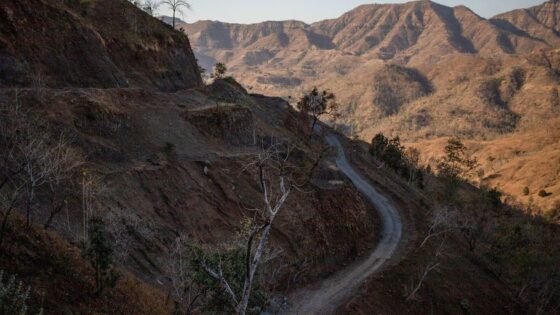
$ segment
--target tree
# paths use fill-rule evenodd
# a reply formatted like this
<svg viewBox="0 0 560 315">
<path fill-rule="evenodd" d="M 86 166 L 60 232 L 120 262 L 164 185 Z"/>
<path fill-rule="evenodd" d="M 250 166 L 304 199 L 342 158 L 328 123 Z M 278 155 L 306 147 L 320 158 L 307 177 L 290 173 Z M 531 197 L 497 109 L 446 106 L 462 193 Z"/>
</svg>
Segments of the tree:
<svg viewBox="0 0 560 315">
<path fill-rule="evenodd" d="M 222 79 L 224 78 L 227 71 L 227 68 L 225 64 L 220 62 L 215 64 L 213 73 L 211 74 L 211 78 L 216 79 Z"/>
<path fill-rule="evenodd" d="M 90 262 L 95 272 L 96 294 L 100 294 L 105 287 L 108 280 L 111 285 L 115 284 L 118 277 L 116 273 L 110 272 L 113 261 L 114 249 L 113 244 L 108 237 L 108 235 L 104 221 L 100 217 L 95 217 L 91 219 L 89 234 L 89 243 L 86 250 L 86 255 L 90 258 Z"/>
<path fill-rule="evenodd" d="M 408 177 L 409 173 L 409 169 L 415 169 L 418 157 L 412 157 L 417 159 L 409 161 L 405 153 L 405 148 L 401 145 L 399 136 L 389 140 L 382 134 L 377 134 L 373 139 L 370 148 L 370 152 L 372 155 L 386 163 L 390 168 L 398 172 L 404 177 Z"/>
<path fill-rule="evenodd" d="M 336 115 L 336 113 L 338 106 L 335 95 L 325 90 L 321 92 L 315 87 L 309 92 L 303 96 L 297 104 L 297 107 L 299 111 L 307 114 L 313 117 L 312 129 L 314 129 L 317 122 L 320 116 L 327 115 Z"/>
<path fill-rule="evenodd" d="M 467 176 L 476 168 L 478 164 L 476 159 L 472 158 L 468 155 L 466 151 L 466 147 L 459 138 L 450 138 L 445 148 L 445 155 L 444 159 L 440 162 L 440 171 L 443 175 L 447 176 L 455 181 L 459 176 Z"/>
<path fill-rule="evenodd" d="M 389 142 L 389 140 L 382 134 L 380 133 L 375 135 L 375 136 L 372 140 L 370 148 L 370 154 L 378 158 L 382 157 L 387 146 Z"/>
<path fill-rule="evenodd" d="M 441 266 L 445 248 L 445 239 L 443 239 L 433 255 L 432 255 L 430 260 L 426 264 L 420 268 L 418 275 L 416 279 L 412 278 L 409 286 L 405 286 L 406 301 L 413 301 L 418 299 L 418 293 L 421 288 L 423 284 L 427 279 L 430 273 L 438 270 Z"/>
<path fill-rule="evenodd" d="M 256 277 L 257 270 L 265 253 L 272 228 L 272 224 L 288 198 L 291 192 L 286 164 L 290 154 L 290 149 L 278 143 L 273 143 L 268 146 L 262 145 L 261 149 L 250 162 L 246 164 L 245 170 L 256 167 L 264 205 L 259 211 L 255 212 L 255 216 L 249 225 L 248 239 L 246 244 L 244 262 L 244 278 L 241 292 L 235 292 L 234 287 L 224 274 L 224 269 L 220 261 L 212 267 L 206 259 L 202 258 L 200 264 L 207 274 L 219 282 L 229 298 L 231 304 L 237 314 L 245 314 L 247 309 Z"/>
<path fill-rule="evenodd" d="M 144 0 L 142 4 L 141 5 L 141 9 L 147 13 L 151 16 L 155 16 L 160 5 L 160 4 L 161 3 L 156 0 Z"/>
<path fill-rule="evenodd" d="M 172 10 L 172 25 L 173 29 L 175 29 L 176 21 L 176 17 L 177 13 L 182 14 L 180 15 L 184 14 L 182 10 L 184 8 L 191 10 L 191 4 L 186 1 L 182 0 L 161 0 L 161 4 L 166 6 Z"/>
<path fill-rule="evenodd" d="M 46 227 L 50 225 L 55 215 L 60 212 L 65 202 L 63 188 L 69 186 L 77 169 L 82 163 L 82 156 L 70 146 L 68 139 L 62 134 L 53 134 L 46 125 L 44 120 L 38 118 L 36 113 L 23 110 L 19 105 L 17 91 L 14 102 L 2 105 L 0 113 L 0 203 L 6 209 L 0 230 L 0 244 L 9 218 L 14 208 L 20 208 L 26 212 L 26 224 L 29 228 L 31 221 L 31 216 L 37 205 L 36 201 L 43 194 L 41 201 L 44 206 L 49 208 L 49 212 Z"/>
<path fill-rule="evenodd" d="M 27 300 L 29 296 L 30 292 L 30 287 L 25 288 L 22 282 L 16 282 L 14 276 L 11 276 L 5 284 L 4 279 L 4 271 L 0 271 L 0 315 L 25 315 L 27 312 Z"/>
</svg>

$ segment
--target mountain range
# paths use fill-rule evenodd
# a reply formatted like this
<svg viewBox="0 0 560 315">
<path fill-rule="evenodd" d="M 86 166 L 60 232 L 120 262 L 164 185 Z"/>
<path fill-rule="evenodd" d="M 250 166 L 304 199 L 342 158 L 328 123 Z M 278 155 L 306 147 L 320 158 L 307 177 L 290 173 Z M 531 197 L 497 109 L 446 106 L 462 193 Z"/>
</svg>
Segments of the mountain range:
<svg viewBox="0 0 560 315">
<path fill-rule="evenodd" d="M 338 19 L 309 25 L 299 22 L 272 22 L 247 26 L 202 22 L 191 38 L 145 11 L 144 2 L 124 0 L 1 0 L 0 7 L 0 314 L 9 314 L 431 314 L 554 314 L 560 307 L 560 205 L 546 209 L 559 196 L 560 152 L 559 108 L 560 52 L 553 42 L 554 15 L 544 8 L 556 8 L 556 1 L 526 12 L 510 13 L 499 22 L 479 18 L 465 7 L 449 8 L 427 1 L 398 5 L 362 6 Z M 336 92 L 341 117 L 319 122 L 316 129 L 310 128 L 313 117 L 292 107 L 302 93 L 313 85 Z M 204 81 L 190 40 L 202 61 L 227 61 L 231 75 Z M 475 155 L 480 163 L 472 179 L 457 178 L 452 157 L 469 160 Z M 384 138 L 371 146 L 370 137 L 379 132 L 401 137 L 404 148 Z M 434 172 L 423 164 L 436 164 L 445 151 L 449 162 Z M 444 150 L 449 136 L 461 136 L 466 151 L 455 141 L 451 150 Z M 257 93 L 268 89 L 281 98 Z M 412 146 L 422 154 L 417 162 Z"/>
<path fill-rule="evenodd" d="M 310 24 L 297 21 L 266 22 L 246 25 L 207 21 L 179 25 L 189 36 L 199 63 L 209 71 L 216 62 L 225 62 L 231 74 L 253 92 L 280 96 L 294 103 L 307 90 L 315 86 L 334 92 L 340 104 L 340 116 L 332 122 L 348 134 L 368 141 L 377 133 L 382 132 L 421 148 L 423 160 L 427 163 L 435 163 L 437 150 L 428 151 L 425 141 L 433 143 L 451 136 L 466 138 L 485 148 L 490 141 L 530 133 L 534 135 L 541 132 L 544 139 L 558 139 L 557 127 L 543 131 L 542 126 L 554 126 L 560 116 L 559 90 L 560 2 L 553 0 L 531 8 L 515 10 L 487 19 L 481 17 L 465 6 L 449 7 L 430 1 L 418 1 L 401 4 L 372 4 L 359 6 L 337 18 Z M 557 198 L 537 198 L 536 191 L 549 189 L 560 195 L 560 161 L 556 158 L 550 167 L 541 168 L 540 145 L 538 150 L 518 148 L 502 157 L 487 156 L 479 149 L 478 158 L 483 161 L 480 172 L 487 175 L 475 180 L 503 189 L 511 196 L 546 207 L 551 206 Z M 528 180 L 508 164 L 520 160 L 520 154 L 524 165 L 537 172 L 542 180 Z M 535 193 L 531 196 L 524 196 L 520 193 L 526 185 Z"/>
</svg>

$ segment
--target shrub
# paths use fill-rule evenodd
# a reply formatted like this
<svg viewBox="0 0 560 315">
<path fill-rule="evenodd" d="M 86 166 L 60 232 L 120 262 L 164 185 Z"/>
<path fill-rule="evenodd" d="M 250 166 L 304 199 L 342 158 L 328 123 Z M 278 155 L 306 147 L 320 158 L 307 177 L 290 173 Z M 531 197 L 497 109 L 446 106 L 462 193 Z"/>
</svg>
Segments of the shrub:
<svg viewBox="0 0 560 315">
<path fill-rule="evenodd" d="M 30 288 L 25 289 L 22 282 L 16 283 L 15 276 L 11 276 L 5 284 L 3 280 L 4 272 L 0 270 L 0 315 L 25 315 L 27 311 L 27 307 L 26 302 L 29 296 Z"/>
<path fill-rule="evenodd" d="M 386 163 L 388 166 L 401 176 L 408 179 L 409 182 L 415 182 L 419 188 L 424 189 L 424 180 L 423 171 L 418 166 L 419 154 L 417 150 L 409 148 L 407 155 L 404 146 L 401 145 L 399 136 L 391 139 L 389 139 L 382 134 L 377 134 L 372 140 L 369 151 L 371 155 Z"/>
<path fill-rule="evenodd" d="M 560 222 L 560 200 L 558 200 L 550 210 L 545 213 L 545 217 L 548 221 L 553 222 Z"/>
<path fill-rule="evenodd" d="M 113 244 L 109 238 L 108 235 L 105 224 L 101 218 L 96 217 L 91 220 L 91 226 L 89 232 L 89 242 L 86 253 L 90 260 L 91 265 L 95 271 L 96 293 L 100 294 L 108 283 L 109 287 L 114 287 L 120 275 L 110 269 L 113 262 L 114 248 Z"/>
<path fill-rule="evenodd" d="M 225 64 L 220 62 L 221 63 L 216 63 L 215 68 L 214 66 L 214 71 L 211 75 L 212 78 L 215 79 L 223 79 L 227 71 L 227 68 Z"/>
<path fill-rule="evenodd" d="M 234 313 L 229 296 L 224 291 L 222 283 L 210 276 L 203 266 L 205 264 L 211 268 L 216 270 L 221 269 L 225 278 L 226 278 L 234 292 L 239 295 L 243 290 L 246 269 L 245 260 L 246 249 L 239 247 L 235 247 L 219 252 L 211 252 L 196 245 L 190 245 L 190 267 L 193 271 L 193 279 L 196 284 L 202 287 L 206 288 L 205 299 L 203 306 L 203 310 L 207 313 Z M 257 279 L 253 284 L 253 289 L 250 297 L 249 308 L 253 310 L 264 309 L 266 305 L 267 297 L 266 293 L 258 280 L 260 274 L 256 274 Z"/>
<path fill-rule="evenodd" d="M 174 154 L 175 150 L 176 147 L 174 143 L 168 142 L 166 142 L 164 146 L 163 151 L 167 156 L 170 156 Z"/>
<path fill-rule="evenodd" d="M 539 197 L 545 198 L 551 195 L 551 193 L 550 193 L 543 189 L 544 190 L 540 190 L 538 194 Z"/>
<path fill-rule="evenodd" d="M 530 193 L 529 187 L 524 187 L 523 190 L 523 194 L 524 196 L 528 196 Z"/>
</svg>

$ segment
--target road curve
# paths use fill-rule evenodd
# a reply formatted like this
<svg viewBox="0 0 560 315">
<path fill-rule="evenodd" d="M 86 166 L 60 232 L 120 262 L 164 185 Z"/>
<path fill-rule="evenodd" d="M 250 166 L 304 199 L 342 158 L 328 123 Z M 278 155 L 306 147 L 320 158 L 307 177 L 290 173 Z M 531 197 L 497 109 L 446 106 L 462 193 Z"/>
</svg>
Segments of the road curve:
<svg viewBox="0 0 560 315">
<path fill-rule="evenodd" d="M 337 137 L 333 134 L 329 134 L 325 137 L 329 144 L 338 150 L 336 162 L 339 169 L 351 180 L 354 185 L 371 203 L 376 208 L 383 223 L 383 227 L 380 241 L 368 258 L 356 263 L 326 279 L 315 287 L 298 290 L 292 294 L 288 300 L 289 306 L 281 314 L 331 314 L 341 305 L 350 298 L 357 288 L 370 276 L 384 266 L 389 259 L 393 257 L 398 247 L 402 237 L 402 223 L 398 212 L 391 202 L 358 174 L 350 165 L 345 155 L 343 147 Z"/>
</svg>

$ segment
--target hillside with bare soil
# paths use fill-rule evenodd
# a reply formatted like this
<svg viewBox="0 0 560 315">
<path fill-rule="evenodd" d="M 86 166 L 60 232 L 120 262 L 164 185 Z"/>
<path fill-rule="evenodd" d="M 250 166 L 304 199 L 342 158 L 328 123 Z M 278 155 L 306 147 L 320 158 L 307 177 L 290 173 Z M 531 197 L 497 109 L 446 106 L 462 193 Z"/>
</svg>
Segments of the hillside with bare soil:
<svg viewBox="0 0 560 315">
<path fill-rule="evenodd" d="M 455 177 L 451 182 L 413 163 L 403 171 L 389 168 L 364 141 L 352 140 L 320 121 L 321 134 L 310 131 L 310 118 L 279 97 L 248 93 L 256 88 L 227 76 L 205 85 L 188 38 L 124 0 L 8 0 L 0 3 L 0 271 L 1 302 L 12 310 L 26 303 L 31 313 L 58 314 L 254 314 L 300 306 L 310 313 L 426 313 L 493 312 L 526 313 L 535 309 L 556 311 L 558 250 L 556 217 L 530 217 L 500 200 L 497 191 L 477 188 Z M 523 57 L 515 55 L 497 61 L 489 55 L 505 50 L 504 42 L 494 41 L 496 27 L 464 8 L 448 8 L 426 1 L 399 6 L 364 6 L 340 20 L 308 25 L 297 22 L 266 23 L 246 32 L 243 27 L 203 22 L 195 42 L 208 44 L 210 51 L 256 65 L 274 64 L 278 71 L 292 70 L 316 77 L 319 55 L 342 83 L 369 56 L 362 73 L 372 76 L 361 94 L 381 105 L 369 111 L 371 122 L 387 121 L 387 130 L 398 132 L 402 113 L 420 108 L 431 117 L 456 109 L 450 103 L 437 110 L 420 102 L 436 97 L 459 100 L 452 89 L 465 89 L 465 111 L 487 116 L 483 132 L 466 125 L 465 132 L 499 134 L 534 131 L 539 118 L 556 109 L 554 100 L 534 106 L 525 103 L 544 91 L 553 97 L 559 60 L 556 51 L 548 49 Z M 484 167 L 504 172 L 519 165 L 509 164 L 512 155 L 528 158 L 532 172 L 540 166 L 537 151 L 545 148 L 553 159 L 557 135 L 552 134 L 548 142 L 535 143 L 522 152 L 503 149 L 508 138 L 495 136 L 484 144 L 497 149 L 493 151 L 467 143 L 481 157 L 491 155 Z M 404 63 L 387 63 L 377 58 L 392 53 L 403 60 L 416 49 L 433 45 L 442 54 L 439 61 L 423 68 L 410 66 L 413 61 L 424 62 L 428 55 L 422 53 Z M 437 74 L 456 61 L 467 60 L 461 67 L 477 70 L 471 76 L 488 80 L 486 84 L 454 74 L 457 81 L 446 81 Z M 363 31 L 370 40 L 350 42 L 348 30 L 371 18 L 382 24 Z M 255 78 L 260 82 L 289 85 L 293 94 L 305 79 L 280 75 Z M 416 282 L 417 270 L 433 257 L 442 271 Z M 465 22 L 492 31 L 482 39 L 461 29 Z M 531 192 L 545 184 L 550 193 L 557 193 L 554 175 L 543 182 L 529 182 Z M 432 222 L 442 207 L 467 216 Z M 522 52 L 534 38 L 508 33 Z M 228 51 L 238 45 L 255 48 L 254 54 L 236 56 Z M 439 136 L 447 135 L 464 124 L 460 114 Z M 408 31 L 404 37 L 382 25 L 395 23 Z M 497 182 L 503 178 L 486 170 L 484 180 Z M 365 134 L 374 130 L 366 122 L 354 129 Z M 297 292 L 307 292 L 311 298 L 302 301 Z M 402 159 L 403 149 L 399 145 L 395 153 Z M 484 57 L 473 56 L 473 50 L 480 50 Z M 357 97 L 354 90 L 342 97 Z M 21 293 L 29 285 L 29 296 Z"/>
</svg>

